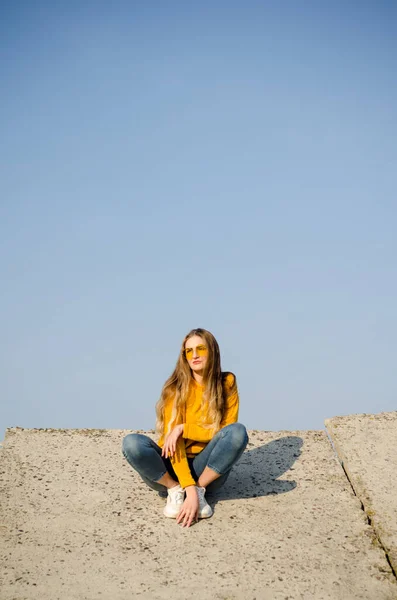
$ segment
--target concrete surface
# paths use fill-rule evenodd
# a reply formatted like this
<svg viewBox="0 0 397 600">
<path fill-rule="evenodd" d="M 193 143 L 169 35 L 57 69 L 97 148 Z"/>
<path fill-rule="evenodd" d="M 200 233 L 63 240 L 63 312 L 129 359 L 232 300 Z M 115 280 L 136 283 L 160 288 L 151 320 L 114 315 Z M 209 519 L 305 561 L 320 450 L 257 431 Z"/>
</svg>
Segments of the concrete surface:
<svg viewBox="0 0 397 600">
<path fill-rule="evenodd" d="M 382 544 L 386 551 L 394 571 L 397 572 L 397 412 L 390 412 L 375 415 L 361 414 L 344 417 L 337 417 L 326 420 L 325 424 L 340 459 L 356 494 L 363 504 L 366 512 Z"/>
<path fill-rule="evenodd" d="M 184 530 L 174 520 L 163 518 L 162 511 L 165 501 L 142 483 L 121 455 L 121 439 L 129 430 L 26 430 L 14 428 L 7 431 L 4 447 L 0 453 L 1 489 L 1 600 L 124 600 L 132 598 L 185 600 L 193 596 L 206 600 L 267 600 L 324 599 L 397 600 L 397 584 L 383 551 L 349 483 L 324 431 L 288 432 L 250 432 L 250 443 L 224 488 L 211 502 L 215 512 L 213 517 Z"/>
</svg>

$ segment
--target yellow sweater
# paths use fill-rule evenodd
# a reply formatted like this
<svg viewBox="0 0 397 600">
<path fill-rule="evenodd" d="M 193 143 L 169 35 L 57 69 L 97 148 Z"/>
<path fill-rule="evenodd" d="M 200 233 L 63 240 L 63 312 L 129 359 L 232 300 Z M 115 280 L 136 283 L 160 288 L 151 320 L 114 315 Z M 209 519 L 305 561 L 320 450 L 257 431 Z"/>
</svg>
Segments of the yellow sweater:
<svg viewBox="0 0 397 600">
<path fill-rule="evenodd" d="M 191 485 L 195 485 L 196 483 L 192 476 L 187 459 L 187 457 L 193 457 L 201 451 L 214 436 L 213 430 L 204 428 L 199 425 L 201 418 L 201 403 L 203 391 L 203 387 L 192 376 L 188 397 L 186 403 L 186 413 L 183 434 L 178 440 L 176 447 L 176 451 L 171 459 L 172 466 L 178 478 L 180 485 L 184 488 Z M 221 428 L 238 421 L 239 399 L 237 385 L 235 385 L 235 377 L 233 373 L 223 373 L 224 389 L 226 393 L 225 408 L 220 426 Z M 166 431 L 172 414 L 173 398 L 171 397 L 164 407 L 164 430 Z M 158 446 L 163 447 L 165 439 L 163 434 L 158 441 Z M 206 418 L 203 414 L 203 420 L 206 424 Z"/>
</svg>

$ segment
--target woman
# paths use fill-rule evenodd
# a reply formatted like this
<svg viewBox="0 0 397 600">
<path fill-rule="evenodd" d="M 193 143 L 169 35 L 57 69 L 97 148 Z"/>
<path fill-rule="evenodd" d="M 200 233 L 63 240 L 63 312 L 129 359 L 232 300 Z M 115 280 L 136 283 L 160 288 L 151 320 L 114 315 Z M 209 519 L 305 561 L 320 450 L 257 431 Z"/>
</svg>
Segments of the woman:
<svg viewBox="0 0 397 600">
<path fill-rule="evenodd" d="M 248 442 L 246 427 L 238 422 L 239 398 L 235 376 L 229 372 L 222 372 L 218 342 L 209 331 L 199 328 L 191 330 L 184 338 L 175 369 L 164 385 L 156 409 L 157 418 L 156 429 L 160 436 L 158 444 L 147 436 L 140 434 L 128 434 L 123 440 L 123 455 L 150 488 L 167 493 L 167 503 L 163 512 L 166 517 L 174 518 L 185 527 L 189 527 L 193 521 L 212 516 L 212 510 L 205 499 L 205 493 L 217 490 L 225 483 L 232 467 L 241 456 Z"/>
</svg>

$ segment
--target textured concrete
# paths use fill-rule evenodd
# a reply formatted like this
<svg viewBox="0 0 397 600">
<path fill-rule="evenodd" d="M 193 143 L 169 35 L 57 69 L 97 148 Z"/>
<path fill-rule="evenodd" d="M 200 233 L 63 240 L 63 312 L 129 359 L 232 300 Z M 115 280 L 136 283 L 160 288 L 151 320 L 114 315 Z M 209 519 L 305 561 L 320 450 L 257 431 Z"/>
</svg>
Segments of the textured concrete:
<svg viewBox="0 0 397 600">
<path fill-rule="evenodd" d="M 379 538 L 387 553 L 393 568 L 397 573 L 397 412 L 372 415 L 361 414 L 344 417 L 337 417 L 326 420 L 326 426 L 342 464 L 347 473 L 356 494 L 363 504 L 366 511 Z"/>
<path fill-rule="evenodd" d="M 250 443 L 224 488 L 212 502 L 214 516 L 186 529 L 161 515 L 165 500 L 147 488 L 126 462 L 120 451 L 122 437 L 129 432 L 118 430 L 24 430 L 16 428 L 8 430 L 0 459 L 2 479 L 1 504 L 1 600 L 123 600 L 130 598 L 185 600 L 194 595 L 201 599 L 285 600 L 290 599 L 397 600 L 397 584 L 380 546 L 324 432 L 250 432 Z"/>
</svg>

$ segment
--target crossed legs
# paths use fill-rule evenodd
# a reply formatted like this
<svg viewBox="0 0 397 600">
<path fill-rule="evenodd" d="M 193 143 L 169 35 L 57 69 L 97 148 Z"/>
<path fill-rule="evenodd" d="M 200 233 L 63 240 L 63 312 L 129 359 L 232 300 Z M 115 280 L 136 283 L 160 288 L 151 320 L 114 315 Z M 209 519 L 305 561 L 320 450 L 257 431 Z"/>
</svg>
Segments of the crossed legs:
<svg viewBox="0 0 397 600">
<path fill-rule="evenodd" d="M 200 453 L 193 459 L 189 459 L 189 465 L 197 485 L 206 488 L 209 493 L 220 488 L 226 481 L 233 466 L 241 456 L 248 442 L 248 436 L 245 426 L 240 423 L 233 423 L 220 430 Z M 123 439 L 122 452 L 129 464 L 137 471 L 148 486 L 155 490 L 165 492 L 169 489 L 178 485 L 178 480 L 171 463 L 170 459 L 166 459 L 161 456 L 161 448 L 150 438 L 142 434 L 129 434 Z"/>
</svg>

